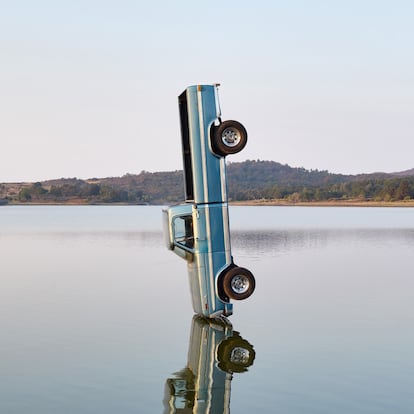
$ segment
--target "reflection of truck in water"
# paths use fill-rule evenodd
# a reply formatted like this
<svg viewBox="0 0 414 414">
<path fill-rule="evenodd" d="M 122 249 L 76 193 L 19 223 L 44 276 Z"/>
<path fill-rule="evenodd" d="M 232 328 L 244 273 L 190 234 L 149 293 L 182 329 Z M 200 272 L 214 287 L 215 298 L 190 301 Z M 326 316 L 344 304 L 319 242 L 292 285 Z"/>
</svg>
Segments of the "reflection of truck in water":
<svg viewBox="0 0 414 414">
<path fill-rule="evenodd" d="M 187 366 L 172 378 L 167 379 L 165 388 L 164 403 L 164 414 L 189 413 L 205 414 L 210 413 L 223 413 L 230 412 L 230 403 L 231 381 L 234 373 L 246 372 L 253 363 L 255 358 L 255 352 L 252 345 L 233 330 L 230 324 L 218 319 L 211 319 L 200 316 L 194 316 L 191 330 Z"/>
<path fill-rule="evenodd" d="M 218 99 L 217 85 L 198 85 L 188 87 L 179 97 L 179 103 L 184 169 L 185 193 L 185 204 L 170 207 L 163 211 L 164 221 L 164 231 L 167 247 L 183 258 L 187 260 L 192 301 L 195 312 L 210 317 L 223 315 L 228 316 L 232 314 L 232 306 L 230 299 L 240 300 L 248 297 L 253 293 L 255 286 L 255 279 L 250 271 L 234 264 L 231 252 L 228 212 L 227 186 L 225 156 L 241 151 L 247 143 L 247 134 L 245 128 L 237 121 L 222 121 Z"/>
</svg>

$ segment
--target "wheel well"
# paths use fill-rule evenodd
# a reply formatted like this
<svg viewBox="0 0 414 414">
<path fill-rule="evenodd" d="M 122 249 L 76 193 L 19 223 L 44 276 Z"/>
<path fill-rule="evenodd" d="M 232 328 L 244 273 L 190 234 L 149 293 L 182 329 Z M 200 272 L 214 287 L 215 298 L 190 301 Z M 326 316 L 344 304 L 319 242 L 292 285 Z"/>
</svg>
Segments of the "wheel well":
<svg viewBox="0 0 414 414">
<path fill-rule="evenodd" d="M 225 302 L 228 303 L 230 302 L 230 298 L 228 297 L 224 291 L 223 284 L 223 279 L 226 273 L 232 268 L 237 267 L 233 262 L 230 264 L 222 270 L 217 278 L 217 283 L 216 281 L 217 287 L 217 292 L 220 299 Z"/>
</svg>

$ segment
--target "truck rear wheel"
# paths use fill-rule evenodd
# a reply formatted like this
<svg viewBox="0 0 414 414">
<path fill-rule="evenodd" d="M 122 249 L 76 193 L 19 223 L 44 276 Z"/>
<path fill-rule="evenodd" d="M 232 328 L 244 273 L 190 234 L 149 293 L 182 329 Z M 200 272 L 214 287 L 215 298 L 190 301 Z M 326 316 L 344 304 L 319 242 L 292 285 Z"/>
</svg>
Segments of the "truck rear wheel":
<svg viewBox="0 0 414 414">
<path fill-rule="evenodd" d="M 219 155 L 225 156 L 231 154 L 235 154 L 241 151 L 245 146 L 247 142 L 247 132 L 243 125 L 237 121 L 231 120 L 222 122 L 218 127 L 213 127 L 212 132 L 212 146 L 215 152 Z"/>
<path fill-rule="evenodd" d="M 224 293 L 231 299 L 238 300 L 242 300 L 248 298 L 254 292 L 255 286 L 255 279 L 252 273 L 248 270 L 242 267 L 234 266 L 229 269 L 225 274 L 222 280 Z"/>
</svg>

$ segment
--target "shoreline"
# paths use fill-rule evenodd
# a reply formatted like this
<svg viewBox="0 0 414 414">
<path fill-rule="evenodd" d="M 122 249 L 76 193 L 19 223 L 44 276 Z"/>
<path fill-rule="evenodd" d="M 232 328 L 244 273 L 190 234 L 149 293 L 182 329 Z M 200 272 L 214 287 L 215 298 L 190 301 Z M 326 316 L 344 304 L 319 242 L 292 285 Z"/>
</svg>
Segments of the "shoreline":
<svg viewBox="0 0 414 414">
<path fill-rule="evenodd" d="M 414 208 L 414 200 L 396 201 L 379 201 L 357 200 L 329 200 L 325 201 L 293 202 L 281 199 L 277 199 L 275 200 L 262 200 L 240 201 L 235 201 L 229 202 L 230 205 L 239 206 L 276 206 L 319 207 L 409 207 Z"/>
<path fill-rule="evenodd" d="M 238 201 L 229 201 L 228 205 L 235 206 L 277 206 L 300 207 L 388 207 L 386 208 L 395 207 L 414 208 L 414 199 L 402 201 L 385 201 L 351 200 L 336 200 L 301 202 L 294 202 L 282 199 L 277 199 L 273 200 L 260 200 Z M 0 207 L 15 206 L 164 206 L 168 204 L 152 204 L 130 203 L 121 202 L 105 203 L 101 203 L 97 202 L 93 203 L 73 201 L 61 202 L 15 202 L 3 204 L 0 204 Z"/>
</svg>

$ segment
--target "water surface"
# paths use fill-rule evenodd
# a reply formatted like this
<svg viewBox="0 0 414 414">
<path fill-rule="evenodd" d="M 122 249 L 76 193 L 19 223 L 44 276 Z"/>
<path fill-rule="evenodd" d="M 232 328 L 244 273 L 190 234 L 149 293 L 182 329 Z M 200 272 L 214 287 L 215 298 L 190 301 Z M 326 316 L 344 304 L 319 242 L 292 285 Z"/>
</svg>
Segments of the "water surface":
<svg viewBox="0 0 414 414">
<path fill-rule="evenodd" d="M 41 207 L 8 206 L 0 208 L 0 413 L 149 413 L 172 412 L 172 405 L 187 404 L 195 395 L 188 392 L 181 398 L 171 398 L 171 384 L 187 386 L 197 372 L 193 365 L 209 351 L 213 384 L 206 382 L 197 393 L 238 413 L 265 412 L 313 413 L 414 413 L 412 386 L 414 382 L 414 280 L 413 276 L 414 208 L 232 207 L 230 211 L 233 253 L 236 263 L 250 269 L 256 276 L 257 290 L 249 300 L 234 303 L 233 328 L 224 334 L 215 326 L 199 325 L 193 321 L 185 262 L 164 248 L 161 230 L 161 207 L 128 206 L 122 207 Z M 246 371 L 230 373 L 216 363 L 218 345 L 238 334 L 254 348 L 254 359 Z M 198 334 L 212 340 L 197 342 Z M 193 404 L 202 405 L 202 397 Z"/>
</svg>

